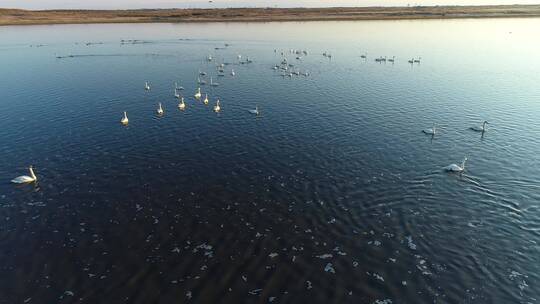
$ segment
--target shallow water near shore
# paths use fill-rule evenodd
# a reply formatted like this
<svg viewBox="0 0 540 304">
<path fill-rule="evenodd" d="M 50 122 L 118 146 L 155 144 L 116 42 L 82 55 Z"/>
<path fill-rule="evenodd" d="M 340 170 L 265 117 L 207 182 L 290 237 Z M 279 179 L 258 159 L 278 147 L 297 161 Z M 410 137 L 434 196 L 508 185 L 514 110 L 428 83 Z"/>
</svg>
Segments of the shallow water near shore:
<svg viewBox="0 0 540 304">
<path fill-rule="evenodd" d="M 540 299 L 540 55 L 540 19 L 268 23 L 71 25 L 0 27 L 0 156 L 0 303 L 534 303 Z M 201 87 L 203 94 L 209 93 L 209 106 L 193 99 L 199 68 L 221 84 Z M 8 182 L 33 164 L 39 181 L 34 185 L 17 186 Z M 281 49 L 294 68 L 309 75 L 282 76 L 271 68 L 282 60 Z M 184 87 L 187 109 L 179 112 L 173 90 L 175 82 Z M 469 157 L 464 174 L 448 174 L 441 169 Z M 482 134 L 468 129 L 488 120 L 488 131 Z M 421 133 L 435 122 L 439 131 L 434 138 Z M 375 63 L 374 58 L 395 56 L 395 63 Z M 225 77 L 217 76 L 215 65 L 224 62 Z M 129 112 L 129 126 L 120 125 L 123 111 Z M 299 60 L 288 49 L 308 50 Z M 162 102 L 165 112 L 161 118 L 155 115 L 158 102 Z M 211 111 L 217 98 L 221 99 L 221 113 Z M 257 105 L 262 113 L 258 118 L 247 111 Z M 254 61 L 243 64 L 238 61 L 237 54 Z M 151 91 L 144 91 L 145 80 L 151 83 Z M 412 58 L 422 57 L 420 63 L 407 63 Z"/>
</svg>

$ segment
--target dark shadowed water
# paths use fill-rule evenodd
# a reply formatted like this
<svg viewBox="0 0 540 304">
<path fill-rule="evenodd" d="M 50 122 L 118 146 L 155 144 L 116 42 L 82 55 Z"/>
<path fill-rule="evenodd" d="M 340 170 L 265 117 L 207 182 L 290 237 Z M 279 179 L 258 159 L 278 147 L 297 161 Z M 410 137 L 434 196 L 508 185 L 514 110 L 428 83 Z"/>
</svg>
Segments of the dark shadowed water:
<svg viewBox="0 0 540 304">
<path fill-rule="evenodd" d="M 540 42 L 540 19 L 498 20 L 197 24 L 81 25 L 0 27 L 0 303 L 488 303 L 537 303 L 540 298 Z M 199 68 L 221 84 L 201 87 L 211 97 L 209 106 L 193 99 Z M 33 164 L 39 181 L 35 184 L 18 186 L 8 182 Z M 282 60 L 281 50 L 296 69 L 309 75 L 282 76 L 271 68 Z M 461 162 L 464 157 L 469 157 L 464 174 L 448 174 L 441 169 L 448 164 Z M 173 90 L 175 82 L 184 87 L 187 109 L 179 111 Z M 484 134 L 467 129 L 486 120 L 490 123 Z M 437 123 L 438 133 L 433 138 L 420 131 Z M 378 56 L 396 57 L 395 64 L 374 62 Z M 217 77 L 216 62 L 225 64 L 225 77 Z M 131 120 L 126 128 L 119 123 L 124 110 Z M 298 61 L 289 49 L 308 50 Z M 218 96 L 223 110 L 217 114 L 211 110 Z M 166 110 L 162 118 L 155 115 L 158 101 Z M 251 59 L 253 63 L 240 64 L 236 55 Z M 259 118 L 247 112 L 259 105 Z M 411 65 L 406 61 L 420 56 L 422 61 Z M 121 43 L 122 39 L 139 39 L 138 43 Z M 151 91 L 144 91 L 144 81 L 151 83 Z"/>
</svg>

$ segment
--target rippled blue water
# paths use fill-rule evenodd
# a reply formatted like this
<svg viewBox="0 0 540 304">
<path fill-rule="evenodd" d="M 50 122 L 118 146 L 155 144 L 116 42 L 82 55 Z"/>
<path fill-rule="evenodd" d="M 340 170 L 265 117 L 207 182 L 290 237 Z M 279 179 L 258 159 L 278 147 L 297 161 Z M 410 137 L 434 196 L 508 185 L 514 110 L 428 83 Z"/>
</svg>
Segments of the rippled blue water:
<svg viewBox="0 0 540 304">
<path fill-rule="evenodd" d="M 219 303 L 384 303 L 494 303 L 535 303 L 540 297 L 540 85 L 540 19 L 504 19 L 496 20 L 195 24 L 82 25 L 0 27 L 0 303 Z M 202 86 L 211 99 L 209 106 L 193 100 L 199 68 L 221 83 L 218 87 Z M 282 60 L 281 49 L 292 64 L 310 76 L 283 77 L 271 68 Z M 39 179 L 36 185 L 16 186 L 8 182 L 33 164 Z M 174 81 L 185 87 L 187 110 L 179 111 L 173 93 Z M 469 158 L 464 174 L 447 174 L 442 167 Z M 486 120 L 490 123 L 484 135 L 467 129 Z M 435 122 L 440 130 L 433 138 L 420 132 Z M 297 61 L 288 49 L 307 49 L 308 55 Z M 395 63 L 378 64 L 373 59 L 380 56 L 396 57 Z M 119 123 L 123 110 L 128 112 L 130 123 L 126 128 Z M 217 76 L 215 64 L 225 62 L 225 77 Z M 238 53 L 253 60 L 252 64 L 238 64 Z M 223 109 L 218 115 L 211 110 L 217 97 Z M 262 112 L 259 118 L 247 112 L 257 104 Z M 121 44 L 122 39 L 139 39 L 145 43 Z M 422 56 L 421 64 L 407 64 L 407 59 Z M 155 113 L 159 101 L 166 113 L 160 118 Z M 144 92 L 144 81 L 150 81 L 152 89 Z M 214 62 L 204 60 L 212 53 Z"/>
</svg>

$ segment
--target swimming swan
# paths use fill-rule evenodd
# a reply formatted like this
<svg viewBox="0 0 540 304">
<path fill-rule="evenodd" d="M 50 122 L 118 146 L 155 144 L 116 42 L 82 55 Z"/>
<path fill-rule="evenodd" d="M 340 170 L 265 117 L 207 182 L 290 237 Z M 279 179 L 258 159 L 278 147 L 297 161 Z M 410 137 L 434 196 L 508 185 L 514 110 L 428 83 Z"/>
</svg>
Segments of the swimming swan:
<svg viewBox="0 0 540 304">
<path fill-rule="evenodd" d="M 206 106 L 209 102 L 207 94 L 205 94 L 205 98 L 203 102 L 204 102 L 204 103 Z"/>
<path fill-rule="evenodd" d="M 157 114 L 159 115 L 163 115 L 164 111 L 161 104 L 160 102 L 157 110 Z"/>
<path fill-rule="evenodd" d="M 461 165 L 462 166 L 455 165 L 457 164 L 452 164 L 448 166 L 444 167 L 444 170 L 450 172 L 463 172 L 465 169 L 465 164 L 467 160 L 467 157 L 465 157 Z"/>
<path fill-rule="evenodd" d="M 199 87 L 197 90 L 197 91 L 194 96 L 196 99 L 200 99 L 201 97 L 201 92 Z"/>
<path fill-rule="evenodd" d="M 478 132 L 485 132 L 487 130 L 486 125 L 486 124 L 490 124 L 486 121 L 485 120 L 481 126 L 476 126 L 470 127 L 470 129 Z"/>
<path fill-rule="evenodd" d="M 258 116 L 260 113 L 257 105 L 255 108 L 256 109 L 251 109 L 247 111 L 252 114 L 253 114 Z"/>
<path fill-rule="evenodd" d="M 180 110 L 184 110 L 186 107 L 186 105 L 184 101 L 184 99 L 182 96 L 181 101 L 178 106 L 178 107 Z"/>
<path fill-rule="evenodd" d="M 145 90 L 148 90 L 146 91 L 150 90 L 150 86 L 149 86 L 148 82 L 145 82 Z"/>
<path fill-rule="evenodd" d="M 124 116 L 121 120 L 121 122 L 123 125 L 127 125 L 129 122 L 127 115 L 127 114 L 124 110 Z"/>
<path fill-rule="evenodd" d="M 31 165 L 29 168 L 30 173 L 30 177 L 25 175 L 17 177 L 10 181 L 13 183 L 23 184 L 24 183 L 29 183 L 37 181 L 37 178 L 33 171 L 33 169 Z"/>
<path fill-rule="evenodd" d="M 436 131 L 436 127 L 435 123 L 434 123 L 432 128 L 428 129 L 426 129 L 422 130 L 423 133 L 431 135 L 435 135 Z"/>
<path fill-rule="evenodd" d="M 220 102 L 219 99 L 218 99 L 215 106 L 214 107 L 214 112 L 220 112 L 221 108 L 220 106 Z"/>
</svg>

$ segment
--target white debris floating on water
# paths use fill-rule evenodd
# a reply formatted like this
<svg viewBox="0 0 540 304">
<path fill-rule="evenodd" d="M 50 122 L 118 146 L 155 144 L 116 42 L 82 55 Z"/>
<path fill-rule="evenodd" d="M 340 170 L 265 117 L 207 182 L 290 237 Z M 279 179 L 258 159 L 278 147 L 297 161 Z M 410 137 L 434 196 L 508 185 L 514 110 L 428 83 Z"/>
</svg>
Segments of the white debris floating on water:
<svg viewBox="0 0 540 304">
<path fill-rule="evenodd" d="M 263 290 L 261 289 L 255 289 L 253 290 L 252 290 L 248 293 L 252 295 L 257 295 Z"/>
<path fill-rule="evenodd" d="M 327 264 L 324 269 L 325 272 L 330 272 L 335 274 L 335 269 L 333 267 L 332 263 L 327 263 Z"/>
<path fill-rule="evenodd" d="M 528 288 L 528 285 L 524 278 L 528 278 L 528 276 L 520 273 L 516 271 L 511 271 L 510 275 L 509 276 L 510 280 L 514 281 L 517 280 L 518 280 L 518 287 L 522 292 L 527 286 Z"/>
<path fill-rule="evenodd" d="M 408 247 L 413 250 L 416 250 L 417 248 L 416 244 L 413 243 L 412 236 L 407 236 L 406 238 L 408 243 Z"/>
<path fill-rule="evenodd" d="M 365 273 L 371 276 L 372 276 L 378 280 L 382 282 L 384 282 L 384 278 L 380 275 L 376 273 L 373 273 L 367 272 Z"/>
</svg>

